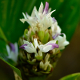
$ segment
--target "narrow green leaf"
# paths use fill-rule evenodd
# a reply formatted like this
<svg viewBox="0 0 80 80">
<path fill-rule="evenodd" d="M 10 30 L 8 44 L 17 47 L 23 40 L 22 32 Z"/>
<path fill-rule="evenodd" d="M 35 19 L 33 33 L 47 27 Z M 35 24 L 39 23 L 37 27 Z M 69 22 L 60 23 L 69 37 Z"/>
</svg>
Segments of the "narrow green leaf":
<svg viewBox="0 0 80 80">
<path fill-rule="evenodd" d="M 71 74 L 60 79 L 61 80 L 80 80 L 80 73 L 73 73 L 75 74 Z"/>
<path fill-rule="evenodd" d="M 7 40 L 0 26 L 0 38 L 4 40 L 6 43 L 7 41 Z"/>
<path fill-rule="evenodd" d="M 14 71 L 18 74 L 16 75 L 19 75 L 21 78 L 21 73 L 19 69 L 5 61 L 4 59 L 0 58 L 2 60 L 10 66 L 13 70 Z"/>
</svg>

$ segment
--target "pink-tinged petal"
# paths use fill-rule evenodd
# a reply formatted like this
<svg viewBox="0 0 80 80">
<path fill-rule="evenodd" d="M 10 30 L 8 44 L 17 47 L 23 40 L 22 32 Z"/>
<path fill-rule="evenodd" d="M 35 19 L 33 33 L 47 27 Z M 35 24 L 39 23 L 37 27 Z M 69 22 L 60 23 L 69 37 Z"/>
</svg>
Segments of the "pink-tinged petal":
<svg viewBox="0 0 80 80">
<path fill-rule="evenodd" d="M 51 50 L 53 50 L 55 48 L 59 48 L 59 45 L 54 43 L 50 43 L 47 45 L 52 45 Z"/>
<path fill-rule="evenodd" d="M 15 48 L 14 44 L 10 43 L 9 44 L 11 51 L 15 52 Z"/>
<path fill-rule="evenodd" d="M 23 45 L 18 48 L 26 49 L 25 48 L 26 45 L 27 47 L 27 44 L 23 44 Z"/>
<path fill-rule="evenodd" d="M 58 34 L 56 34 L 51 38 L 55 39 L 56 38 L 60 35 L 62 34 L 60 33 Z"/>
<path fill-rule="evenodd" d="M 63 34 L 64 33 L 56 33 L 52 38 L 54 39 Z"/>
<path fill-rule="evenodd" d="M 44 12 L 48 13 L 49 5 L 48 1 L 47 3 L 46 1 L 45 7 L 43 12 L 46 11 Z"/>
<path fill-rule="evenodd" d="M 55 22 L 57 22 L 55 18 L 53 16 L 52 20 Z"/>
</svg>

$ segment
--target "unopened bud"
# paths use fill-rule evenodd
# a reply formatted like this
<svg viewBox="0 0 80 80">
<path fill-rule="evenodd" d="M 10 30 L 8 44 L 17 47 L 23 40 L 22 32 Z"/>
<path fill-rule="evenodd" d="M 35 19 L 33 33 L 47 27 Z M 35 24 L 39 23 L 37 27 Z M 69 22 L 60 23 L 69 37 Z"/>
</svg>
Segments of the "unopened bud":
<svg viewBox="0 0 80 80">
<path fill-rule="evenodd" d="M 44 44 L 48 42 L 49 38 L 49 33 L 47 33 L 49 32 L 45 33 L 43 41 L 42 41 Z"/>
<path fill-rule="evenodd" d="M 39 31 L 38 34 L 40 41 L 42 42 L 44 38 L 44 31 Z"/>
<path fill-rule="evenodd" d="M 27 35 L 25 35 L 29 32 L 27 31 L 29 30 L 25 29 L 24 33 L 24 37 L 27 41 Z"/>
</svg>

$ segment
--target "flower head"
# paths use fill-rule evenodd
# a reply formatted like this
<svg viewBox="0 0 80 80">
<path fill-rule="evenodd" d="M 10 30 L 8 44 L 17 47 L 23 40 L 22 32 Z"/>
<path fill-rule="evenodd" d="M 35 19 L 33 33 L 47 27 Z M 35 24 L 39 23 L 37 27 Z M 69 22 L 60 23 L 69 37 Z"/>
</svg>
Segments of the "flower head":
<svg viewBox="0 0 80 80">
<path fill-rule="evenodd" d="M 8 46 L 7 44 L 6 47 L 8 54 L 8 58 L 14 60 L 12 61 L 17 62 L 18 56 L 18 47 L 17 43 L 13 44 L 11 42 Z"/>
<path fill-rule="evenodd" d="M 23 13 L 24 18 L 23 19 L 19 19 L 24 23 L 26 21 L 31 25 L 29 26 L 34 27 L 35 30 L 35 26 L 37 29 L 36 25 L 37 27 L 37 24 L 40 29 L 40 30 L 44 30 L 48 29 L 51 25 L 52 27 L 52 24 L 54 21 L 52 17 L 51 18 L 51 14 L 56 10 L 54 10 L 50 12 L 51 9 L 47 9 L 49 8 L 49 5 L 47 1 L 44 9 L 43 7 L 43 3 L 41 3 L 41 4 L 38 11 L 37 10 L 35 6 L 32 12 L 31 16 L 30 16 L 27 14 L 25 14 Z"/>
<path fill-rule="evenodd" d="M 61 33 L 61 29 L 58 24 L 57 20 L 53 17 L 51 17 L 51 14 L 56 10 L 51 11 L 51 8 L 49 8 L 49 4 L 47 1 L 44 8 L 43 5 L 43 4 L 42 1 L 38 11 L 36 8 L 37 7 L 34 7 L 32 13 L 30 17 L 26 12 L 26 14 L 22 13 L 24 17 L 25 18 L 20 19 L 20 21 L 24 23 L 24 22 L 28 22 L 30 26 L 28 30 L 26 29 L 25 29 L 23 37 L 21 39 L 22 42 L 20 43 L 24 42 L 23 43 L 20 47 L 21 48 L 20 53 L 21 55 L 19 56 L 22 62 L 25 62 L 23 63 L 21 63 L 25 65 L 26 62 L 26 65 L 27 65 L 27 62 L 28 64 L 28 66 L 26 66 L 26 67 L 24 66 L 21 68 L 25 67 L 25 68 L 29 71 L 25 71 L 24 69 L 25 74 L 26 73 L 30 72 L 28 73 L 31 75 L 30 73 L 34 72 L 36 72 L 32 74 L 32 75 L 36 73 L 38 76 L 37 72 L 42 74 L 43 76 L 43 73 L 47 74 L 51 72 L 51 68 L 52 69 L 54 68 L 53 64 L 56 62 L 59 57 L 59 56 L 57 55 L 61 53 L 57 53 L 61 50 L 65 48 L 65 46 L 69 44 L 69 43 L 66 39 L 66 35 L 64 33 Z M 31 70 L 29 70 L 29 66 L 28 68 L 29 65 L 31 67 Z M 61 35 L 63 34 L 63 38 Z"/>
<path fill-rule="evenodd" d="M 54 49 L 54 48 L 58 48 L 59 47 L 56 43 L 56 40 L 49 41 L 49 42 L 43 45 L 44 44 L 40 44 L 39 46 L 37 39 L 34 39 L 34 43 L 29 42 L 24 40 L 24 44 L 21 46 L 19 47 L 25 50 L 30 53 L 37 53 L 37 48 L 42 52 L 47 52 Z"/>
</svg>

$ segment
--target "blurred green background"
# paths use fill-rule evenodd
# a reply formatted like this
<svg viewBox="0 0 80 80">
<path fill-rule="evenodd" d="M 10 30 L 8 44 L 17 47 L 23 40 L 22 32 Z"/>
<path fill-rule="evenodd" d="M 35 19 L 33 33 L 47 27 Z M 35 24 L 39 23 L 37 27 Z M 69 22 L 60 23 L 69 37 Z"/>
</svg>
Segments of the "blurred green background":
<svg viewBox="0 0 80 80">
<path fill-rule="evenodd" d="M 24 24 L 18 19 L 23 18 L 22 12 L 26 12 L 30 15 L 34 5 L 37 6 L 37 10 L 39 7 L 41 2 L 43 2 L 45 4 L 46 1 L 50 3 L 49 4 L 52 9 L 56 9 L 56 12 L 55 12 L 51 15 L 56 18 L 60 27 L 62 28 L 62 32 L 64 32 L 67 36 L 67 40 L 70 41 L 70 45 L 66 47 L 66 49 L 64 50 L 62 55 L 58 62 L 56 67 L 53 72 L 53 76 L 50 77 L 51 80 L 57 80 L 66 75 L 77 72 L 80 72 L 80 46 L 79 48 L 80 44 L 80 22 L 79 24 L 80 20 L 80 0 L 0 0 L 0 26 L 2 29 L 4 33 L 8 40 L 8 41 L 13 42 L 13 43 L 18 41 L 19 37 L 23 35 L 23 33 L 24 29 L 28 27 L 28 25 L 29 24 L 25 23 Z M 0 80 L 14 80 L 14 78 L 12 70 L 9 66 L 2 61 L 0 59 Z M 4 53 L 5 51 L 5 45 L 4 41 L 1 41 L 0 39 L 0 53 Z"/>
</svg>

